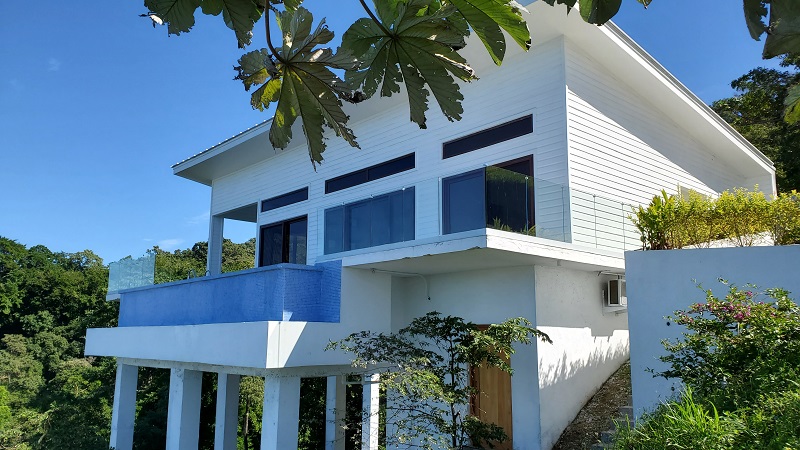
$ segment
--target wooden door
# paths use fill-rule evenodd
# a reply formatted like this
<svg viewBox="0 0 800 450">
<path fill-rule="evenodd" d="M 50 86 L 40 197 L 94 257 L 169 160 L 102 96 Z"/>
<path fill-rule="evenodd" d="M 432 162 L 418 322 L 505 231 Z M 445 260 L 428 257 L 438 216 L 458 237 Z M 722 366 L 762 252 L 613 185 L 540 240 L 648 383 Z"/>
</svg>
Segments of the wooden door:
<svg viewBox="0 0 800 450">
<path fill-rule="evenodd" d="M 489 423 L 493 423 L 503 428 L 509 438 L 502 443 L 493 443 L 498 450 L 513 450 L 512 439 L 513 434 L 512 419 L 511 375 L 497 368 L 483 365 L 478 367 L 472 367 L 470 371 L 470 382 L 472 387 L 478 390 L 480 394 L 473 397 L 471 404 L 471 413 L 483 421 Z"/>
</svg>

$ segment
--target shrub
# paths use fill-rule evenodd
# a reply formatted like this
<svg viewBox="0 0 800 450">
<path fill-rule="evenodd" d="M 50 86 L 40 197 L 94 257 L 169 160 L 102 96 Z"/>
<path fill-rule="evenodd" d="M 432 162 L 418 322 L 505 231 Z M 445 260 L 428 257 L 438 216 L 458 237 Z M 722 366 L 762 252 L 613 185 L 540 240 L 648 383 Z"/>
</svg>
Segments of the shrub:
<svg viewBox="0 0 800 450">
<path fill-rule="evenodd" d="M 615 441 L 614 450 L 630 450 L 639 449 L 646 450 L 691 449 L 720 450 L 729 449 L 744 429 L 742 422 L 732 415 L 720 415 L 713 405 L 705 406 L 693 398 L 691 389 L 687 389 L 679 400 L 663 404 L 654 414 L 640 419 L 640 425 L 633 429 L 621 429 Z"/>
<path fill-rule="evenodd" d="M 664 341 L 665 348 L 671 353 L 661 358 L 671 366 L 668 371 L 658 374 L 669 378 L 679 377 L 687 388 L 681 397 L 660 405 L 654 412 L 639 419 L 635 428 L 621 430 L 615 441 L 615 449 L 636 450 L 689 449 L 785 450 L 800 449 L 800 321 L 800 311 L 784 289 L 771 289 L 764 291 L 768 301 L 759 301 L 760 294 L 730 285 L 726 297 L 721 300 L 706 290 L 706 302 L 692 305 L 688 310 L 678 311 L 670 319 L 687 328 L 682 339 L 675 342 Z"/>
<path fill-rule="evenodd" d="M 676 196 L 668 195 L 663 189 L 660 196 L 655 196 L 647 208 L 640 206 L 634 210 L 636 216 L 628 216 L 640 233 L 644 249 L 651 250 L 659 250 L 679 248 L 683 245 L 676 241 L 675 231 L 680 228 L 676 226 L 677 206 Z"/>
<path fill-rule="evenodd" d="M 771 237 L 776 245 L 800 244 L 800 198 L 795 190 L 789 193 L 782 193 L 771 202 L 771 214 L 769 215 L 768 228 Z"/>
<path fill-rule="evenodd" d="M 767 230 L 770 212 L 770 204 L 762 192 L 758 191 L 756 186 L 753 191 L 738 188 L 731 191 L 725 191 L 713 202 L 713 206 L 720 221 L 723 237 L 729 240 L 733 246 L 753 246 L 759 234 Z"/>
<path fill-rule="evenodd" d="M 708 247 L 716 241 L 725 241 L 734 246 L 753 246 L 766 234 L 771 237 L 775 245 L 800 244 L 800 198 L 796 192 L 778 195 L 770 202 L 755 186 L 754 190 L 737 189 L 723 192 L 716 200 L 691 190 L 687 195 L 668 195 L 665 190 L 655 197 L 647 207 L 637 206 L 629 218 L 638 230 L 645 250 L 679 249 L 687 246 Z"/>
<path fill-rule="evenodd" d="M 769 301 L 756 301 L 760 295 L 750 290 L 741 290 L 732 285 L 724 299 L 717 298 L 710 290 L 706 291 L 706 303 L 695 303 L 689 310 L 679 311 L 672 318 L 676 323 L 685 326 L 688 330 L 683 339 L 675 342 L 664 341 L 664 346 L 670 353 L 660 358 L 671 367 L 660 375 L 669 378 L 679 378 L 697 394 L 714 402 L 718 407 L 729 410 L 754 404 L 761 393 L 782 391 L 792 387 L 800 372 L 800 318 L 796 304 L 788 298 L 788 293 L 780 289 L 769 289 L 765 293 Z"/>
</svg>

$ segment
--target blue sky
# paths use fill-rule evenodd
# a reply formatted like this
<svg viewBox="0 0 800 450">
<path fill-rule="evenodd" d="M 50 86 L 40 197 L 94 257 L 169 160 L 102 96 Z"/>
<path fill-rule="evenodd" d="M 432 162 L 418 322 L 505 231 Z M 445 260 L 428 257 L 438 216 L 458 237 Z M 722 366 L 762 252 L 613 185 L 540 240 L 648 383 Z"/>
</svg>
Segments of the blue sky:
<svg viewBox="0 0 800 450">
<path fill-rule="evenodd" d="M 155 244 L 167 249 L 186 248 L 207 238 L 210 188 L 172 175 L 171 165 L 270 117 L 252 109 L 232 67 L 241 54 L 232 35 L 219 18 L 198 16 L 198 27 L 186 35 L 167 37 L 165 27 L 153 29 L 148 20 L 137 16 L 146 11 L 141 0 L 127 2 L 86 0 L 78 2 L 6 2 L 0 21 L 0 234 L 29 246 L 42 244 L 55 251 L 95 250 L 107 263 L 128 255 L 138 256 Z M 759 65 L 777 66 L 760 58 L 761 44 L 747 35 L 740 1 L 684 0 L 655 0 L 646 11 L 635 0 L 626 0 L 615 22 L 707 103 L 731 95 L 730 81 Z M 305 4 L 318 17 L 325 16 L 338 36 L 356 16 L 363 16 L 356 0 L 308 0 Z M 226 236 L 240 242 L 256 235 L 255 225 L 226 223 Z M 264 33 L 256 35 L 253 48 L 260 48 Z"/>
</svg>

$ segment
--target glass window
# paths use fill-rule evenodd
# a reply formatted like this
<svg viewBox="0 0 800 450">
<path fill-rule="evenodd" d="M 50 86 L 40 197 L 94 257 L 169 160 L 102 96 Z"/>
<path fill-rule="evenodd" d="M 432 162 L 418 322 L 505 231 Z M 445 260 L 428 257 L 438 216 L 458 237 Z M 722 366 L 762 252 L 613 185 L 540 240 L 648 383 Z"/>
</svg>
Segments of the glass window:
<svg viewBox="0 0 800 450">
<path fill-rule="evenodd" d="M 285 206 L 307 200 L 308 198 L 308 187 L 267 199 L 262 201 L 261 207 L 261 211 L 264 212 L 276 209 Z"/>
<path fill-rule="evenodd" d="M 307 217 L 298 218 L 261 227 L 260 240 L 259 266 L 265 266 L 283 263 L 305 264 L 307 260 Z"/>
<path fill-rule="evenodd" d="M 337 207 L 325 210 L 325 254 L 351 250 L 410 240 L 414 240 L 414 221 L 415 203 L 414 187 Z"/>
<path fill-rule="evenodd" d="M 332 179 L 326 180 L 326 194 L 334 192 L 389 176 L 395 174 L 415 168 L 415 154 L 411 153 L 404 156 L 372 166 L 340 176 Z"/>
<path fill-rule="evenodd" d="M 443 159 L 453 157 L 528 134 L 533 133 L 533 123 L 532 114 L 485 130 L 483 130 L 443 144 Z"/>
<path fill-rule="evenodd" d="M 344 250 L 344 206 L 331 208 L 325 211 L 325 236 L 324 253 L 327 254 L 340 252 Z"/>
<path fill-rule="evenodd" d="M 485 193 L 484 170 L 481 169 L 448 178 L 442 179 L 443 204 L 443 230 L 444 234 L 454 233 L 482 228 L 486 227 L 485 208 Z"/>
<path fill-rule="evenodd" d="M 442 180 L 443 207 L 443 233 L 447 234 L 489 227 L 528 234 L 534 225 L 534 201 L 532 157 L 529 156 L 447 178 Z"/>
</svg>

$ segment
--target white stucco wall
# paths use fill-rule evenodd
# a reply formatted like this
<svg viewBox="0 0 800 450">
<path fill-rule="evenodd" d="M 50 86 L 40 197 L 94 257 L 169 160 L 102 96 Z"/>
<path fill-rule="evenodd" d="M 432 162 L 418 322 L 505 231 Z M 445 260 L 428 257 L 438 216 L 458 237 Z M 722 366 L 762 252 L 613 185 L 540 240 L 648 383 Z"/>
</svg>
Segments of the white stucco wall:
<svg viewBox="0 0 800 450">
<path fill-rule="evenodd" d="M 583 406 L 607 379 L 628 358 L 628 341 L 627 318 L 625 314 L 604 313 L 602 291 L 609 277 L 595 272 L 576 271 L 558 267 L 535 266 L 536 292 L 536 312 L 537 328 L 547 333 L 553 341 L 553 345 L 538 343 L 538 363 L 541 410 L 541 449 L 550 449 L 568 424 L 572 421 Z"/>
<path fill-rule="evenodd" d="M 457 315 L 478 324 L 498 323 L 512 317 L 524 317 L 536 323 L 534 273 L 533 265 L 490 270 L 468 271 L 427 277 L 431 300 L 427 301 L 424 282 L 419 278 L 394 277 L 392 289 L 392 328 L 394 332 L 406 325 L 414 318 L 434 310 L 446 315 Z M 513 436 L 514 448 L 521 450 L 539 450 L 539 395 L 537 377 L 537 357 L 535 345 L 520 345 L 511 359 L 511 364 L 515 371 L 512 380 Z"/>
<path fill-rule="evenodd" d="M 800 259 L 800 246 L 785 246 L 781 247 L 759 247 L 673 250 L 669 251 L 626 252 L 626 272 L 631 345 L 631 367 L 634 407 L 637 416 L 656 407 L 659 402 L 673 395 L 678 384 L 673 381 L 653 377 L 646 369 L 653 369 L 657 372 L 664 370 L 668 367 L 657 358 L 665 353 L 660 340 L 678 338 L 685 329 L 666 320 L 674 311 L 688 308 L 690 304 L 704 301 L 706 295 L 697 286 L 698 282 L 705 289 L 710 289 L 719 297 L 724 296 L 729 288 L 717 281 L 720 277 L 740 287 L 750 284 L 756 285 L 761 289 L 780 287 L 792 291 L 795 301 L 800 293 L 800 277 L 797 272 Z"/>
<path fill-rule="evenodd" d="M 525 266 L 500 269 L 464 272 L 428 277 L 431 301 L 426 300 L 425 285 L 421 279 L 394 277 L 392 284 L 392 328 L 395 332 L 414 318 L 432 310 L 460 316 L 479 324 L 493 323 L 512 317 L 524 316 L 553 338 L 554 344 L 539 343 L 529 346 L 520 346 L 511 360 L 515 371 L 512 379 L 513 437 L 515 450 L 550 449 L 562 432 L 585 403 L 628 356 L 627 320 L 625 315 L 603 314 L 602 287 L 609 276 L 557 267 Z"/>
</svg>

